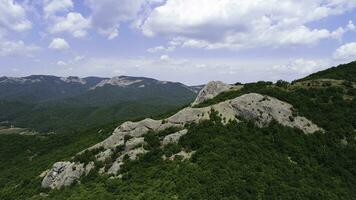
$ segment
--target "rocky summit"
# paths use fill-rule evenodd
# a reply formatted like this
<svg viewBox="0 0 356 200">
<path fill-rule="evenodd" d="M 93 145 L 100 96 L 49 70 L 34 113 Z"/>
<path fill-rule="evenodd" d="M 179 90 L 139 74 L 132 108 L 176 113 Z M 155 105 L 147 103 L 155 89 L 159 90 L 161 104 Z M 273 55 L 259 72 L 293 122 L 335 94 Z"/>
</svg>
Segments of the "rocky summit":
<svg viewBox="0 0 356 200">
<path fill-rule="evenodd" d="M 197 97 L 193 103 L 191 104 L 194 105 L 192 106 L 197 105 L 209 99 L 211 99 L 218 95 L 219 94 L 232 88 L 232 86 L 224 83 L 220 81 L 211 81 L 200 91 Z"/>
<path fill-rule="evenodd" d="M 73 161 L 69 162 L 57 162 L 49 171 L 44 178 L 41 187 L 59 188 L 70 185 L 81 177 L 85 175 L 96 166 L 92 165 L 96 161 L 103 161 L 111 157 L 115 152 L 120 151 L 120 156 L 117 157 L 109 168 L 101 168 L 99 172 L 114 176 L 119 176 L 119 170 L 124 163 L 125 157 L 131 160 L 139 159 L 139 155 L 147 153 L 149 151 L 142 147 L 146 144 L 144 137 L 149 131 L 163 131 L 169 128 L 176 128 L 178 131 L 165 136 L 160 142 L 162 147 L 172 143 L 177 143 L 182 136 L 187 134 L 188 130 L 184 129 L 185 125 L 192 123 L 198 123 L 205 120 L 209 120 L 212 112 L 217 112 L 224 124 L 234 121 L 238 122 L 242 119 L 252 120 L 260 127 L 268 126 L 273 120 L 284 126 L 300 129 L 306 134 L 311 134 L 320 131 L 324 131 L 306 117 L 296 115 L 293 111 L 293 106 L 290 104 L 269 96 L 256 93 L 250 93 L 203 108 L 186 107 L 175 114 L 167 118 L 158 120 L 148 118 L 141 121 L 135 122 L 128 121 L 120 125 L 108 138 L 84 151 L 79 153 L 79 155 L 89 151 L 95 151 L 95 159 L 88 164 Z M 193 105 L 203 101 L 231 88 L 229 85 L 218 82 L 211 82 L 200 92 Z M 182 151 L 175 155 L 172 155 L 169 159 L 173 159 L 177 156 L 181 156 L 185 159 L 189 159 L 194 152 L 188 152 Z M 161 159 L 168 159 L 164 157 Z"/>
</svg>

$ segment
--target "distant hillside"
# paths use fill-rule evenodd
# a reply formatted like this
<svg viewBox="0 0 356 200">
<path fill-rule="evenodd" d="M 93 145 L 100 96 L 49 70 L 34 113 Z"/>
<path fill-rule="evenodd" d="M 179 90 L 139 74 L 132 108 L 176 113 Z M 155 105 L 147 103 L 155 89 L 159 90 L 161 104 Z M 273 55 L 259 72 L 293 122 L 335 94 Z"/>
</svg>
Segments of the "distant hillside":
<svg viewBox="0 0 356 200">
<path fill-rule="evenodd" d="M 190 103 L 195 97 L 197 92 L 196 87 L 190 87 L 180 83 L 155 80 L 150 78 L 124 76 L 109 78 L 89 77 L 85 78 L 73 77 L 60 77 L 52 76 L 36 75 L 21 78 L 5 77 L 0 77 L 0 121 L 9 121 L 19 127 L 32 128 L 36 130 L 45 132 L 50 131 L 57 131 L 91 127 L 106 124 L 112 122 L 126 120 L 139 117 L 146 117 L 163 113 Z"/>
<path fill-rule="evenodd" d="M 300 80 L 324 79 L 332 79 L 345 80 L 349 81 L 356 82 L 356 61 L 355 61 L 347 64 L 338 65 L 340 66 L 330 68 L 323 71 L 318 72 L 310 75 Z"/>
</svg>

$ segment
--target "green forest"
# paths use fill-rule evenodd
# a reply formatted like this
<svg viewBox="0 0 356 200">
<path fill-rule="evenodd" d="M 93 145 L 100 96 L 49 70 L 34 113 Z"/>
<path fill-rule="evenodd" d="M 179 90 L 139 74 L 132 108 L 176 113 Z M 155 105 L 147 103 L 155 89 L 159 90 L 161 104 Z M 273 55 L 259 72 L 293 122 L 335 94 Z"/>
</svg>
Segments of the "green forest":
<svg viewBox="0 0 356 200">
<path fill-rule="evenodd" d="M 0 199 L 5 200 L 27 199 L 36 200 L 52 199 L 57 200 L 101 199 L 112 200 L 123 199 L 127 200 L 172 199 L 241 200 L 250 199 L 273 200 L 277 199 L 290 200 L 306 199 L 319 200 L 331 199 L 335 200 L 356 199 L 356 89 L 353 77 L 356 77 L 354 63 L 345 66 L 334 68 L 291 83 L 283 81 L 273 82 L 261 82 L 244 84 L 242 89 L 225 92 L 210 100 L 206 101 L 196 107 L 203 107 L 253 92 L 271 96 L 292 104 L 296 114 L 307 117 L 326 131 L 307 135 L 300 130 L 282 126 L 276 122 L 272 122 L 268 127 L 258 128 L 254 122 L 242 119 L 240 123 L 233 121 L 226 125 L 222 124 L 218 113 L 212 111 L 211 120 L 185 125 L 189 132 L 181 138 L 178 143 L 159 148 L 159 138 L 168 133 L 149 132 L 145 137 L 146 147 L 151 151 L 135 161 L 126 160 L 121 172 L 123 178 L 111 178 L 99 174 L 97 169 L 81 179 L 79 184 L 57 190 L 42 189 L 39 175 L 56 161 L 69 159 L 78 152 L 106 138 L 119 123 L 70 134 L 25 136 L 11 135 L 1 135 L 0 140 Z M 182 149 L 195 152 L 190 160 L 162 160 L 163 155 L 170 156 Z M 156 116 L 161 119 L 173 112 Z M 318 79 L 338 79 L 343 81 L 323 80 Z"/>
</svg>

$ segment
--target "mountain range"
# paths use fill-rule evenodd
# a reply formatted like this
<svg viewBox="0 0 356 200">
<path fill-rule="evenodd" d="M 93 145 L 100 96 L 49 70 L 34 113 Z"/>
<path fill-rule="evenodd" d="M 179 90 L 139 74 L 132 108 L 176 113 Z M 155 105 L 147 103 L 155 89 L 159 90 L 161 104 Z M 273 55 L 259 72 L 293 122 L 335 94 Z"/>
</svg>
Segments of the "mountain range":
<svg viewBox="0 0 356 200">
<path fill-rule="evenodd" d="M 110 78 L 89 77 L 85 78 L 73 77 L 62 77 L 39 75 L 18 78 L 10 77 L 0 77 L 0 121 L 8 121 L 17 126 L 31 128 L 41 131 L 57 131 L 62 129 L 77 128 L 92 126 L 143 116 L 150 114 L 157 114 L 178 107 L 185 105 L 194 99 L 200 86 L 191 87 L 180 83 L 164 81 L 159 81 L 151 78 L 122 76 Z M 106 113 L 104 117 L 102 113 Z"/>
</svg>

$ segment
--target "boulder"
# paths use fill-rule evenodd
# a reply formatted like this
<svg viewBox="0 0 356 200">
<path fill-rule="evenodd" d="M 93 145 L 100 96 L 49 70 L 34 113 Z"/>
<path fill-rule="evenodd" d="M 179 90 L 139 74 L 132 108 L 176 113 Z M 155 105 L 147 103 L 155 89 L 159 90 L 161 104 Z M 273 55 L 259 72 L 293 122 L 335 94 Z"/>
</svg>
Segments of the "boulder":
<svg viewBox="0 0 356 200">
<path fill-rule="evenodd" d="M 42 182 L 42 187 L 44 188 L 59 189 L 64 186 L 69 186 L 71 185 L 79 179 L 83 174 L 87 174 L 93 167 L 84 168 L 84 164 L 80 163 L 68 162 L 58 162 L 54 164 L 52 168 L 47 174 L 44 178 Z M 92 166 L 94 165 L 89 165 Z"/>
<path fill-rule="evenodd" d="M 178 143 L 180 138 L 184 135 L 188 133 L 188 130 L 186 129 L 179 131 L 175 133 L 165 136 L 161 144 L 164 146 L 168 145 L 170 143 Z"/>
<path fill-rule="evenodd" d="M 97 160 L 103 162 L 107 159 L 109 158 L 113 155 L 113 151 L 110 149 L 108 149 L 99 153 L 95 156 Z"/>
<path fill-rule="evenodd" d="M 147 153 L 147 150 L 146 150 L 142 147 L 134 149 L 133 149 L 118 157 L 113 164 L 108 170 L 107 173 L 113 175 L 117 175 L 121 167 L 124 163 L 124 158 L 126 155 L 128 156 L 130 160 L 135 160 L 139 157 L 137 156 L 143 154 Z"/>
<path fill-rule="evenodd" d="M 189 160 L 195 152 L 196 151 L 187 152 L 183 150 L 181 151 L 180 152 L 173 155 L 169 157 L 169 160 L 173 160 L 172 161 L 179 157 L 183 160 L 181 161 L 188 160 Z"/>
<path fill-rule="evenodd" d="M 255 120 L 256 124 L 261 127 L 268 125 L 272 120 L 274 120 L 283 125 L 286 126 L 300 129 L 307 134 L 313 133 L 317 131 L 321 131 L 323 130 L 309 120 L 304 117 L 298 116 L 293 116 L 293 106 L 285 102 L 279 100 L 275 98 L 254 93 L 249 93 L 236 98 L 230 101 L 230 103 L 235 110 L 237 116 L 240 116 L 246 119 Z"/>
<path fill-rule="evenodd" d="M 144 138 L 145 137 L 140 137 L 136 138 L 132 138 L 126 142 L 125 146 L 125 150 L 128 151 L 133 149 L 137 147 L 137 146 L 145 143 Z"/>
<path fill-rule="evenodd" d="M 231 89 L 231 85 L 229 85 L 219 81 L 211 81 L 213 82 L 209 82 L 199 93 L 195 100 L 192 104 L 193 106 L 196 105 L 197 105 L 209 99 L 211 99 L 218 95 L 219 94 L 230 89 Z"/>
</svg>

